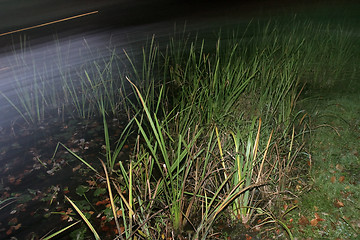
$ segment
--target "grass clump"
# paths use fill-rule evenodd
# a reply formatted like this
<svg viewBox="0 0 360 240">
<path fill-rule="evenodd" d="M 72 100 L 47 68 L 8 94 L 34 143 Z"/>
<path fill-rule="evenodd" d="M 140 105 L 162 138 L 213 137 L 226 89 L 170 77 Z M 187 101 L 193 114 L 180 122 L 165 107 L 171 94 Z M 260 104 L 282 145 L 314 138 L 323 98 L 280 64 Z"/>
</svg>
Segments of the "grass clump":
<svg viewBox="0 0 360 240">
<path fill-rule="evenodd" d="M 220 34 L 216 42 L 208 43 L 195 37 L 194 41 L 172 38 L 166 47 L 159 46 L 154 37 L 143 51 L 142 59 L 134 59 L 125 50 L 122 56 L 128 58 L 128 64 L 124 67 L 121 54 L 113 50 L 108 59 L 86 64 L 79 69 L 76 82 L 69 71 L 62 71 L 60 84 L 65 101 L 53 100 L 60 112 L 83 118 L 89 118 L 99 113 L 103 118 L 106 150 L 104 169 L 106 188 L 109 195 L 112 218 L 115 222 L 117 238 L 128 239 L 135 237 L 142 239 L 187 238 L 200 239 L 213 238 L 219 235 L 213 227 L 222 221 L 253 227 L 249 234 L 267 237 L 271 234 L 264 230 L 263 225 L 271 225 L 275 230 L 272 235 L 294 237 L 286 221 L 287 214 L 297 207 L 294 192 L 298 187 L 297 173 L 301 173 L 311 159 L 305 148 L 306 134 L 310 131 L 307 113 L 297 107 L 300 94 L 307 89 L 304 85 L 330 87 L 355 68 L 348 66 L 351 50 L 350 37 L 338 29 L 315 25 L 310 22 L 301 23 L 294 19 L 287 26 L 274 22 L 250 24 L 246 28 L 231 32 L 231 38 Z M 43 121 L 47 96 L 40 88 L 31 100 L 24 94 L 18 94 L 14 101 L 2 93 L 12 106 L 17 106 L 17 101 L 25 103 L 15 108 L 29 124 Z M 105 117 L 122 115 L 121 108 L 131 121 L 112 151 Z M 136 137 L 134 152 L 127 162 L 118 162 L 117 157 L 130 133 L 132 122 Z M 103 175 L 84 159 L 71 153 L 98 174 Z M 97 236 L 95 228 L 87 221 L 92 233 Z M 330 53 L 329 49 L 340 46 L 341 50 Z M 34 78 L 32 85 L 38 89 L 38 78 Z M 336 71 L 331 64 L 340 64 Z M 324 43 L 320 40 L 329 35 Z"/>
</svg>

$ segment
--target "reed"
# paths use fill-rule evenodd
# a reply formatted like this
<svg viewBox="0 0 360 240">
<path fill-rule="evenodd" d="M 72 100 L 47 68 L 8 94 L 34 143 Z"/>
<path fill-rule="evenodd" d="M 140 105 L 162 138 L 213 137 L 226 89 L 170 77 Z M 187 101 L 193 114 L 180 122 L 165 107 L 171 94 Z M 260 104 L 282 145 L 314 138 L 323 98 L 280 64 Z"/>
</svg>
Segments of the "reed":
<svg viewBox="0 0 360 240">
<path fill-rule="evenodd" d="M 73 117 L 87 118 L 102 116 L 104 129 L 105 149 L 104 173 L 119 239 L 140 238 L 163 239 L 168 237 L 206 239 L 213 233 L 213 227 L 220 216 L 244 224 L 253 224 L 258 217 L 265 217 L 264 223 L 279 224 L 292 239 L 292 234 L 281 217 L 274 216 L 276 204 L 270 204 L 269 198 L 274 201 L 288 188 L 293 165 L 303 164 L 297 160 L 305 145 L 303 136 L 307 131 L 302 120 L 307 116 L 295 106 L 306 84 L 315 85 L 322 83 L 325 87 L 333 84 L 351 69 L 346 63 L 350 62 L 352 46 L 349 35 L 341 29 L 315 25 L 310 22 L 302 23 L 293 18 L 290 27 L 274 21 L 248 25 L 244 30 L 239 29 L 226 39 L 221 32 L 215 42 L 207 42 L 197 37 L 191 38 L 184 33 L 180 38 L 173 37 L 167 46 L 161 47 L 153 36 L 144 48 L 140 58 L 132 56 L 126 49 L 122 55 L 113 49 L 107 58 L 99 58 L 78 68 L 76 77 L 66 70 L 60 71 L 62 92 L 55 96 L 52 88 L 47 92 L 47 83 L 44 76 L 32 79 L 30 86 L 25 88 L 19 79 L 15 100 L 1 92 L 4 97 L 29 124 L 43 120 L 48 106 L 55 106 Z M 120 116 L 125 112 L 129 122 L 117 142 L 113 145 L 106 120 L 107 116 Z M 131 133 L 138 134 L 134 151 L 128 162 L 119 162 L 118 156 Z M 89 163 L 59 142 L 75 157 L 96 173 L 101 173 Z M 330 81 L 323 82 L 328 73 L 334 77 Z M 340 51 L 329 51 L 339 45 Z M 338 63 L 340 68 L 332 70 Z M 59 102 L 62 97 L 66 102 Z M 37 67 L 32 66 L 34 73 Z M 124 67 L 124 57 L 127 61 Z"/>
</svg>

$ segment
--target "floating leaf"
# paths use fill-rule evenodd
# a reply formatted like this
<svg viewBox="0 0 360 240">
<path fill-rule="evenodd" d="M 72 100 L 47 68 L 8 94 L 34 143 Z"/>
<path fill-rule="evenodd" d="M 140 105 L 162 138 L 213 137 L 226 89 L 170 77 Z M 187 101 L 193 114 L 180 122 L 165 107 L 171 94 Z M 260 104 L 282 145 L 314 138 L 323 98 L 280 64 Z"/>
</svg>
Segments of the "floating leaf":
<svg viewBox="0 0 360 240">
<path fill-rule="evenodd" d="M 18 230 L 21 226 L 21 223 L 18 224 L 14 226 L 13 225 L 14 230 Z"/>
<path fill-rule="evenodd" d="M 96 188 L 96 190 L 94 192 L 94 196 L 97 197 L 106 193 L 106 189 L 104 188 Z"/>
<path fill-rule="evenodd" d="M 89 187 L 83 185 L 79 185 L 76 189 L 76 193 L 80 196 L 86 195 L 85 194 L 88 190 L 89 192 Z"/>
<path fill-rule="evenodd" d="M 80 164 L 76 166 L 71 170 L 74 172 L 75 172 L 81 168 L 81 164 Z"/>
<path fill-rule="evenodd" d="M 110 201 L 108 197 L 107 199 L 100 201 L 99 201 L 95 204 L 96 206 L 103 205 L 107 205 Z"/>
<path fill-rule="evenodd" d="M 6 235 L 8 235 L 12 234 L 13 228 L 14 227 L 11 227 L 6 231 Z"/>
</svg>

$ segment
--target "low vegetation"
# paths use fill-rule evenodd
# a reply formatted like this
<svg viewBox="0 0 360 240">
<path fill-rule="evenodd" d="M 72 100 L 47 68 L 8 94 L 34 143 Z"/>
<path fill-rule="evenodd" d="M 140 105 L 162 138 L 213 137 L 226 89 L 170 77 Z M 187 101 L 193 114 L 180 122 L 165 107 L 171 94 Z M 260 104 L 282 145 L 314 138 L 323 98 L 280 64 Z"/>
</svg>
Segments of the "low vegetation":
<svg viewBox="0 0 360 240">
<path fill-rule="evenodd" d="M 159 45 L 154 36 L 143 49 L 141 58 L 113 49 L 107 57 L 99 57 L 97 61 L 86 63 L 75 70 L 66 67 L 66 58 L 70 56 L 70 50 L 59 49 L 55 59 L 57 70 L 39 66 L 26 53 L 31 50 L 24 47 L 14 52 L 14 66 L 18 72 L 33 72 L 29 83 L 14 76 L 15 95 L 1 94 L 29 126 L 40 125 L 50 117 L 64 118 L 70 116 L 76 119 L 97 119 L 102 117 L 105 143 L 101 165 L 98 159 L 90 159 L 80 155 L 60 142 L 58 146 L 68 151 L 97 177 L 94 186 L 104 190 L 102 195 L 109 211 L 105 221 L 114 223 L 104 238 L 123 239 L 214 239 L 249 237 L 270 237 L 294 239 L 294 232 L 288 218 L 298 206 L 300 194 L 308 183 L 312 164 L 310 134 L 313 130 L 312 116 L 303 104 L 311 89 L 325 89 L 333 87 L 344 78 L 353 78 L 357 70 L 351 62 L 354 50 L 352 36 L 349 30 L 329 25 L 316 24 L 310 21 L 300 21 L 295 18 L 285 24 L 274 21 L 251 23 L 244 28 L 221 30 L 216 42 L 208 42 L 193 33 L 184 32 L 171 38 L 166 46 Z M 69 196 L 65 198 L 78 214 L 71 214 L 72 218 L 81 220 L 96 239 L 100 238 L 96 221 L 90 210 L 83 209 Z M 109 118 L 127 118 L 128 124 L 118 140 L 114 141 L 108 129 Z M 133 150 L 127 161 L 119 161 L 118 157 L 131 135 L 137 140 L 131 143 Z M 75 223 L 69 223 L 72 228 L 61 230 L 50 237 L 70 232 Z M 235 227 L 241 231 L 230 231 Z M 54 159 L 59 155 L 55 152 Z"/>
</svg>

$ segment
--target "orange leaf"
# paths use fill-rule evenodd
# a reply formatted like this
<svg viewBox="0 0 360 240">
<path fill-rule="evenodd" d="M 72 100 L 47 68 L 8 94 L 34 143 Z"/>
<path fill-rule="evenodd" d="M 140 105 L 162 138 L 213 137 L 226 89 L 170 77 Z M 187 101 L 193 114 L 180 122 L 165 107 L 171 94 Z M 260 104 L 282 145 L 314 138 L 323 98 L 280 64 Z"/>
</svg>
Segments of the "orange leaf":
<svg viewBox="0 0 360 240">
<path fill-rule="evenodd" d="M 316 226 L 318 224 L 318 220 L 316 219 L 312 219 L 310 222 L 311 226 Z"/>
<path fill-rule="evenodd" d="M 122 210 L 118 210 L 117 212 L 117 216 L 120 217 L 122 214 Z"/>
<path fill-rule="evenodd" d="M 108 197 L 107 199 L 100 201 L 99 201 L 94 205 L 98 206 L 101 205 L 105 205 L 109 203 L 110 201 Z"/>
<path fill-rule="evenodd" d="M 338 181 L 341 183 L 345 180 L 345 177 L 344 176 L 340 176 Z"/>
<path fill-rule="evenodd" d="M 250 235 L 246 234 L 245 237 L 246 235 L 246 240 L 251 240 L 252 238 Z"/>
<path fill-rule="evenodd" d="M 13 227 L 11 227 L 6 231 L 6 235 L 8 235 L 12 234 Z"/>
<path fill-rule="evenodd" d="M 333 184 L 336 180 L 336 177 L 334 176 L 332 176 L 330 180 Z"/>
<path fill-rule="evenodd" d="M 15 181 L 15 177 L 13 176 L 8 176 L 8 179 L 9 183 L 13 184 Z"/>
<path fill-rule="evenodd" d="M 96 181 L 92 180 L 87 180 L 86 182 L 90 185 L 88 186 L 92 186 L 91 187 L 96 185 Z"/>
<path fill-rule="evenodd" d="M 334 203 L 334 206 L 338 208 L 344 207 L 344 202 L 343 204 L 340 200 L 336 199 Z"/>
<path fill-rule="evenodd" d="M 15 230 L 17 230 L 21 227 L 21 223 L 20 223 L 15 226 L 14 227 Z"/>
<path fill-rule="evenodd" d="M 75 172 L 81 168 L 81 164 L 80 164 L 76 166 L 71 170 L 74 172 Z"/>
<path fill-rule="evenodd" d="M 320 218 L 319 214 L 317 213 L 315 213 L 315 217 L 317 221 L 325 221 L 325 219 Z"/>
</svg>

